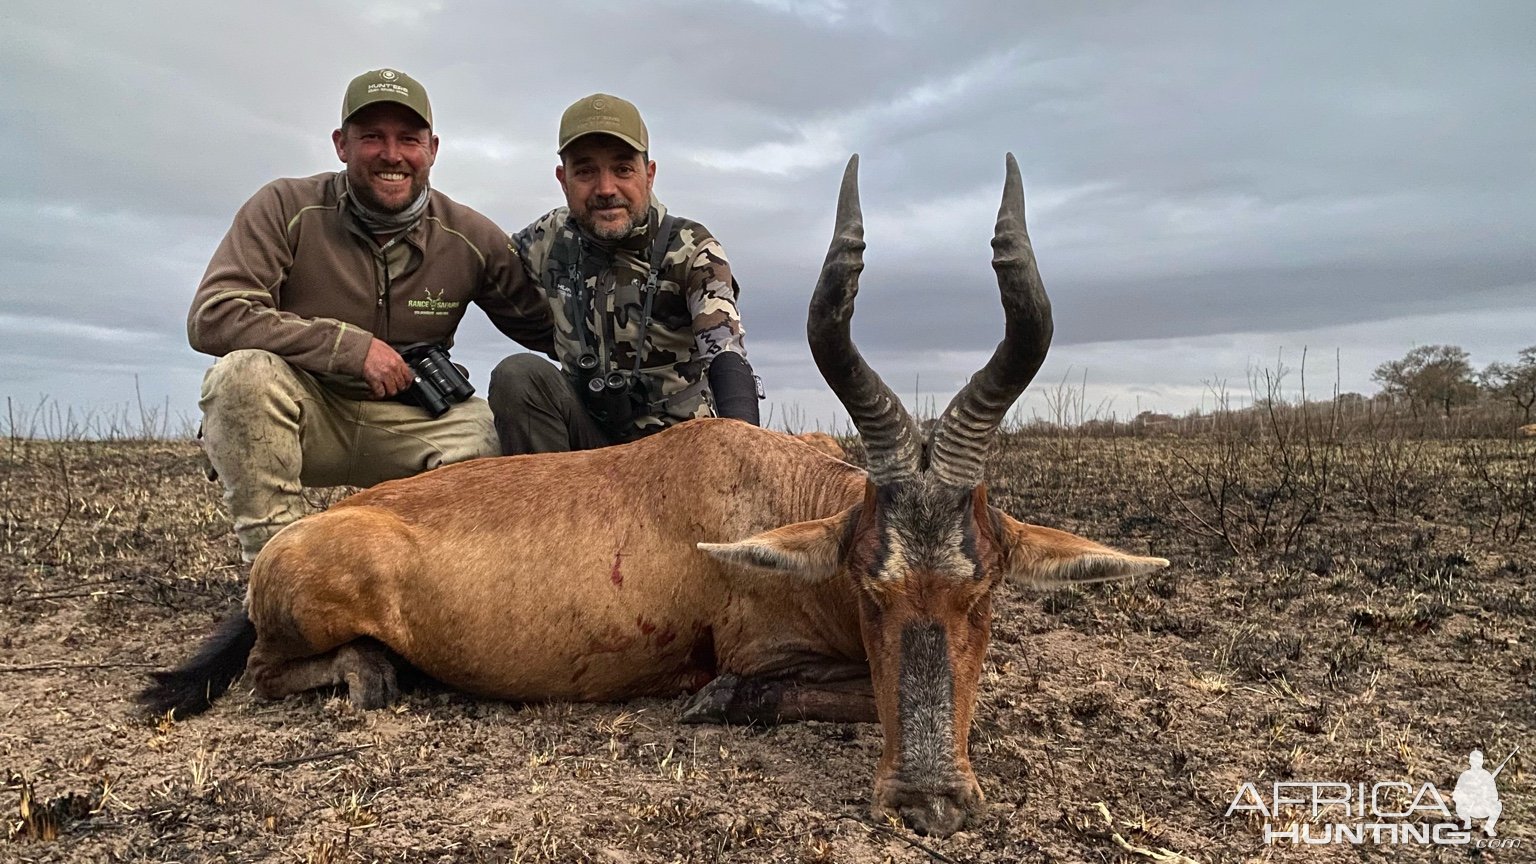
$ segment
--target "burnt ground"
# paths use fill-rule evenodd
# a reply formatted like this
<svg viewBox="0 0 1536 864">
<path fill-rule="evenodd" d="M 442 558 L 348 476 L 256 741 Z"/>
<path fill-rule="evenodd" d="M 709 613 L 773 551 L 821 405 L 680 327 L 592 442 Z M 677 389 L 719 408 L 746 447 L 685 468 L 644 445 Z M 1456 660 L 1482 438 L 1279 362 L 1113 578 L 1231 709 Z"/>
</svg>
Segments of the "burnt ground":
<svg viewBox="0 0 1536 864">
<path fill-rule="evenodd" d="M 681 726 L 679 698 L 606 705 L 509 705 L 430 688 L 411 693 L 394 709 L 361 713 L 333 693 L 264 704 L 238 687 L 208 714 L 185 721 L 146 721 L 128 702 L 147 668 L 177 662 L 241 596 L 243 572 L 216 495 L 191 442 L 0 441 L 0 812 L 0 861 L 454 861 L 1139 862 L 1536 860 L 1536 800 L 1526 765 L 1536 744 L 1536 541 L 1536 442 L 1341 440 L 1324 447 L 1216 435 L 1199 439 L 1010 437 L 992 462 L 993 502 L 1016 516 L 1175 561 L 1157 578 L 1081 590 L 1001 588 L 971 745 L 989 806 L 972 828 L 942 841 L 866 821 L 878 736 L 875 726 L 814 723 L 763 728 Z M 1498 780 L 1505 808 L 1498 835 L 1518 848 L 1266 845 L 1257 813 L 1224 814 L 1243 782 L 1310 781 L 1432 783 L 1448 793 L 1474 747 L 1494 766 L 1519 746 Z"/>
</svg>

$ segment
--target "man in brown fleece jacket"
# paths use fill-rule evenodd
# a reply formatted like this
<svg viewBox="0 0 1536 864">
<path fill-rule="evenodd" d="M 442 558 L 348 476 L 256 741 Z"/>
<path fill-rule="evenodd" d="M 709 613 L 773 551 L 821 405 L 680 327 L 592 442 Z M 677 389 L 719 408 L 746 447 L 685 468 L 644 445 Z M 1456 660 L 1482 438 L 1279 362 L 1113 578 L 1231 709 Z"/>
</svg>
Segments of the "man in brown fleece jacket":
<svg viewBox="0 0 1536 864">
<path fill-rule="evenodd" d="M 397 349 L 422 342 L 449 345 L 469 302 L 478 305 L 502 332 L 531 350 L 553 354 L 553 324 L 547 303 L 500 229 L 486 217 L 429 187 L 428 178 L 439 146 L 426 93 L 415 80 L 395 70 L 381 68 L 356 77 L 344 95 L 341 126 L 331 138 L 346 171 L 273 181 L 258 192 L 238 212 L 195 294 L 187 325 L 191 347 L 220 358 L 205 375 L 201 398 L 205 449 L 222 482 L 244 559 L 250 562 L 273 534 L 305 513 L 302 486 L 370 485 L 446 464 L 500 452 L 489 406 L 479 397 L 459 402 L 439 418 L 397 399 L 416 377 Z"/>
</svg>

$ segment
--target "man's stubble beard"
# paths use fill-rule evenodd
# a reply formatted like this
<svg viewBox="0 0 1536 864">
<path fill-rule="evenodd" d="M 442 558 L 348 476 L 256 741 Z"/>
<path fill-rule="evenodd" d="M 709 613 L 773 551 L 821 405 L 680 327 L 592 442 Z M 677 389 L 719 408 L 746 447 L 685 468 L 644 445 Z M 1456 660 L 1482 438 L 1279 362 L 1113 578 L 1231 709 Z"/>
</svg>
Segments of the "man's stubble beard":
<svg viewBox="0 0 1536 864">
<path fill-rule="evenodd" d="M 588 202 L 587 215 L 577 221 L 587 232 L 598 239 L 611 242 L 626 239 L 648 222 L 649 207 L 637 208 L 631 205 L 626 199 L 623 205 L 629 216 L 628 223 L 619 228 L 600 227 L 592 216 L 592 212 L 611 202 L 604 199 L 596 199 Z"/>
<path fill-rule="evenodd" d="M 366 175 L 362 178 L 350 177 L 351 193 L 356 196 L 364 207 L 380 214 L 393 216 L 404 211 L 415 203 L 427 187 L 428 177 L 412 174 L 409 192 L 405 199 L 398 205 L 390 205 L 378 199 Z"/>
</svg>

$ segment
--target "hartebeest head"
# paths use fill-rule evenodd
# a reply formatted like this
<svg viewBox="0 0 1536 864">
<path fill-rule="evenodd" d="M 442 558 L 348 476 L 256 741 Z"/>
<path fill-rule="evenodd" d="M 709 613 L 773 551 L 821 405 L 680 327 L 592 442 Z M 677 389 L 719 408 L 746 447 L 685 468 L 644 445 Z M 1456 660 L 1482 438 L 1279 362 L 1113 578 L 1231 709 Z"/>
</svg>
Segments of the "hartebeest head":
<svg viewBox="0 0 1536 864">
<path fill-rule="evenodd" d="M 1012 154 L 992 246 L 1006 319 L 1005 336 L 987 363 L 950 402 L 926 441 L 891 389 L 870 369 L 851 340 L 850 327 L 865 243 L 857 186 L 857 155 L 848 164 L 840 193 L 834 237 L 810 306 L 808 336 L 819 370 L 848 411 L 866 446 L 869 477 L 863 502 L 827 519 L 785 526 L 733 544 L 699 544 L 710 554 L 738 565 L 811 579 L 849 579 L 859 602 L 860 623 L 885 741 L 875 780 L 875 811 L 900 816 L 917 831 L 943 836 L 955 832 L 983 799 L 968 758 L 968 734 L 990 628 L 992 592 L 1001 579 L 1015 577 L 1038 583 L 1097 581 L 1130 576 L 1168 565 L 1166 560 L 1128 555 L 1067 533 L 1019 522 L 988 504 L 982 474 L 986 452 L 1003 417 L 1043 364 L 1052 334 L 1051 312 L 1025 227 L 1022 182 Z"/>
</svg>

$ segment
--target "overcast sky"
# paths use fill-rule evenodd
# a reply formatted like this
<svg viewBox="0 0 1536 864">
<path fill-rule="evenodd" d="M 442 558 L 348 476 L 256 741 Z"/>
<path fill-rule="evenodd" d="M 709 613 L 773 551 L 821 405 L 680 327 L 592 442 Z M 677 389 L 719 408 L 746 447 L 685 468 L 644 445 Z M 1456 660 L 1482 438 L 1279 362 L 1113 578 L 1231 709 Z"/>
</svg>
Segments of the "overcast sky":
<svg viewBox="0 0 1536 864">
<path fill-rule="evenodd" d="M 1247 399 L 1250 369 L 1306 366 L 1308 392 L 1372 391 L 1371 370 L 1420 343 L 1459 343 L 1481 368 L 1536 341 L 1536 3 L 1230 3 L 843 2 L 839 0 L 697 0 L 693 2 L 430 2 L 96 3 L 6 0 L 0 18 L 0 378 L 0 395 L 27 411 L 42 398 L 104 417 L 141 401 L 193 418 L 204 358 L 186 345 L 184 322 L 191 295 L 236 208 L 269 179 L 337 169 L 329 139 L 346 81 L 363 70 L 391 65 L 419 78 L 431 95 L 442 145 L 432 185 L 513 231 L 562 202 L 553 174 L 557 117 L 569 102 L 600 89 L 635 101 L 650 125 L 658 195 L 675 212 L 705 223 L 723 241 L 741 285 L 750 356 L 768 386 L 773 421 L 828 427 L 838 413 L 804 346 L 804 311 L 829 238 L 838 176 L 850 152 L 860 152 L 869 253 L 853 335 L 873 366 L 919 411 L 939 409 L 992 349 L 1002 330 L 988 247 L 1008 150 L 1023 166 L 1030 231 L 1057 316 L 1055 345 L 1021 412 L 1047 414 L 1045 392 L 1085 383 L 1087 413 L 1180 412 L 1211 403 L 1213 390 Z M 511 346 L 472 309 L 455 352 L 479 382 Z"/>
</svg>

